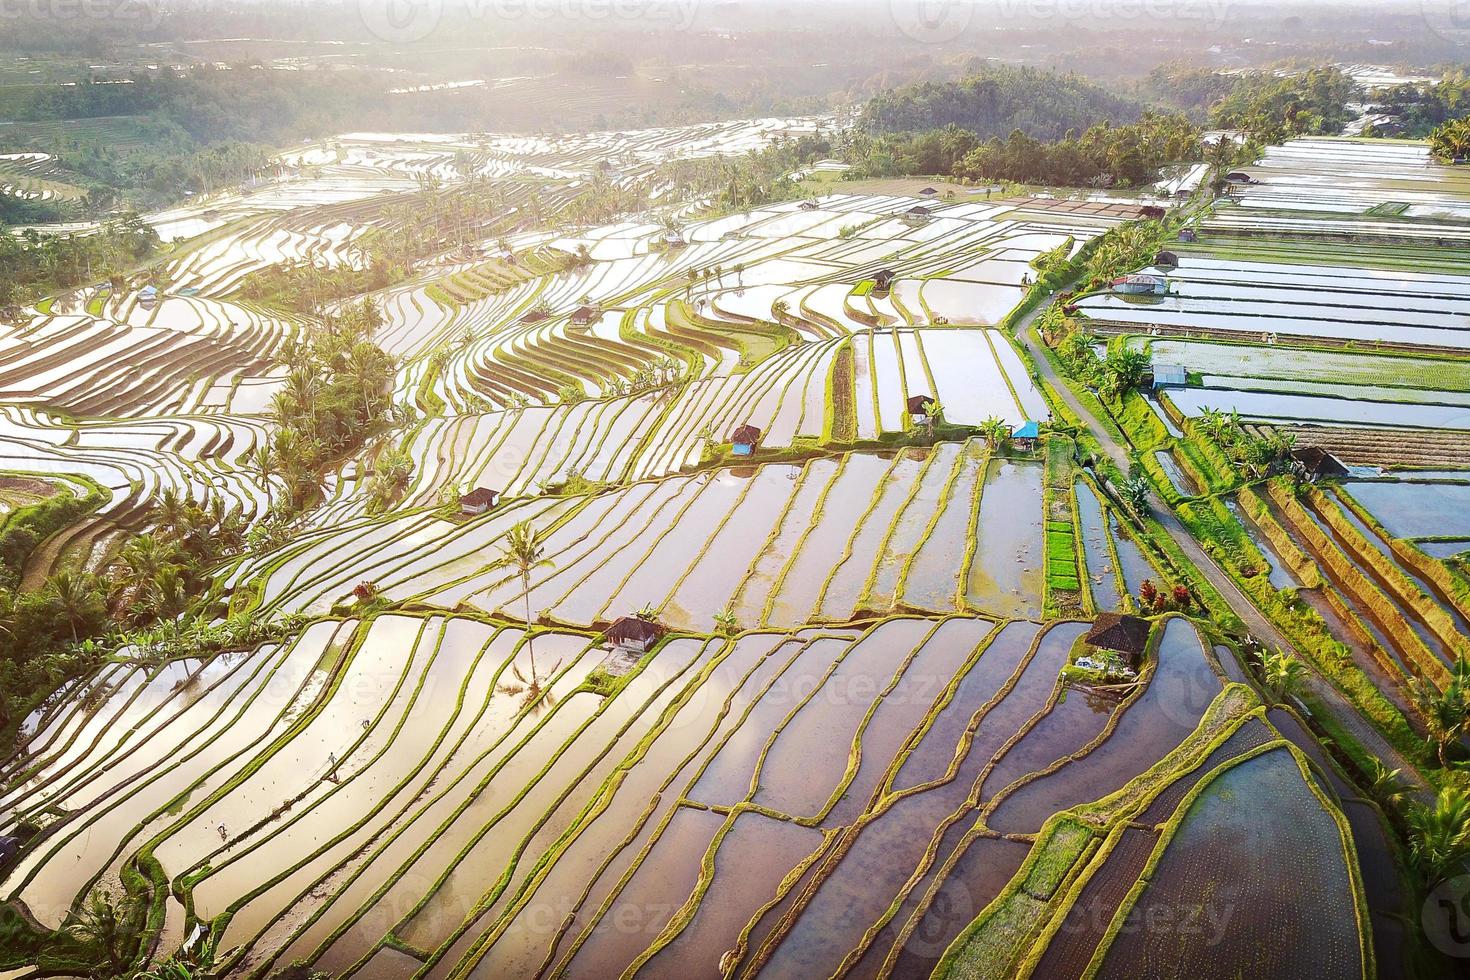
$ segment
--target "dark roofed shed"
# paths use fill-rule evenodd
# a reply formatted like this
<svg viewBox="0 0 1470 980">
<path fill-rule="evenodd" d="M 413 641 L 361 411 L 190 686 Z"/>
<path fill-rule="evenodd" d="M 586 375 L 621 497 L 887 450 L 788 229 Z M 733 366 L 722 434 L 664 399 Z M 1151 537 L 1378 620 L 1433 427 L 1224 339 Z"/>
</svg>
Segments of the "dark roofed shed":
<svg viewBox="0 0 1470 980">
<path fill-rule="evenodd" d="M 605 640 L 615 646 L 642 651 L 646 651 L 664 635 L 665 629 L 657 623 L 637 616 L 627 616 L 616 620 L 604 633 Z"/>
<path fill-rule="evenodd" d="M 1348 468 L 1331 453 L 1317 446 L 1305 446 L 1292 450 L 1292 458 L 1301 465 L 1311 479 L 1346 477 L 1349 473 Z"/>
<path fill-rule="evenodd" d="M 1148 620 L 1133 615 L 1106 612 L 1098 614 L 1086 637 L 1086 643 L 1090 646 L 1123 654 L 1136 664 L 1147 648 L 1150 626 Z"/>
<path fill-rule="evenodd" d="M 918 394 L 909 397 L 906 402 L 907 411 L 912 416 L 927 416 L 935 400 L 930 395 Z"/>
</svg>

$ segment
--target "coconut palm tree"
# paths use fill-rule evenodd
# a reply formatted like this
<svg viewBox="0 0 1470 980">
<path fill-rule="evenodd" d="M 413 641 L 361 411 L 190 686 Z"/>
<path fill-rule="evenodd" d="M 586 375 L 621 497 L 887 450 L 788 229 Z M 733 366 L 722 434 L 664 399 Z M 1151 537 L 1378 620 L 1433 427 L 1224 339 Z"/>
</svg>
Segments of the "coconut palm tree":
<svg viewBox="0 0 1470 980">
<path fill-rule="evenodd" d="M 177 535 L 184 522 L 188 504 L 175 488 L 169 487 L 164 489 L 158 501 L 157 510 L 158 524 L 168 535 Z"/>
<path fill-rule="evenodd" d="M 1416 679 L 1411 687 L 1414 703 L 1426 725 L 1428 742 L 1435 747 L 1440 766 L 1448 768 L 1450 748 L 1470 731 L 1470 698 L 1467 694 L 1465 670 L 1463 666 L 1443 691 L 1423 679 Z"/>
<path fill-rule="evenodd" d="M 47 584 L 46 593 L 58 615 L 69 627 L 73 643 L 79 642 L 81 633 L 103 618 L 105 610 L 100 593 L 92 576 L 63 569 L 52 576 Z"/>
<path fill-rule="evenodd" d="M 177 566 L 169 565 L 160 569 L 147 585 L 146 596 L 146 603 L 151 614 L 169 618 L 177 616 L 183 611 L 188 601 L 187 587 L 181 571 Z"/>
<path fill-rule="evenodd" d="M 103 890 L 92 894 L 77 917 L 66 930 L 72 937 L 104 958 L 109 969 L 108 976 L 122 976 L 126 974 L 131 950 L 137 941 L 136 915 L 131 913 L 120 903 L 114 900 L 110 892 Z"/>
<path fill-rule="evenodd" d="M 313 403 L 322 391 L 322 383 L 317 374 L 304 367 L 290 370 L 286 379 L 284 391 L 286 403 L 294 409 L 293 414 L 308 411 Z"/>
<path fill-rule="evenodd" d="M 1430 147 L 1435 156 L 1446 161 L 1462 160 L 1470 155 L 1470 119 L 1463 118 L 1447 122 L 1436 129 L 1429 136 Z"/>
<path fill-rule="evenodd" d="M 1262 680 L 1265 691 L 1273 704 L 1281 704 L 1289 697 L 1298 695 L 1304 686 L 1308 669 L 1297 657 L 1284 651 L 1264 651 L 1260 657 Z"/>
<path fill-rule="evenodd" d="M 1432 886 L 1447 877 L 1462 871 L 1466 860 L 1470 857 L 1470 796 L 1460 787 L 1448 786 L 1440 789 L 1433 806 L 1416 806 L 1407 817 L 1410 833 L 1410 855 L 1428 885 Z"/>
<path fill-rule="evenodd" d="M 267 444 L 263 443 L 256 447 L 251 456 L 251 460 L 259 475 L 262 486 L 268 489 L 273 469 L 273 461 L 270 448 Z"/>
<path fill-rule="evenodd" d="M 525 604 L 527 631 L 527 645 L 531 668 L 530 699 L 534 700 L 540 690 L 533 643 L 530 576 L 536 568 L 550 563 L 545 557 L 545 543 L 539 532 L 527 521 L 522 521 L 511 528 L 501 546 L 502 556 L 492 567 L 514 567 L 520 576 Z"/>
</svg>

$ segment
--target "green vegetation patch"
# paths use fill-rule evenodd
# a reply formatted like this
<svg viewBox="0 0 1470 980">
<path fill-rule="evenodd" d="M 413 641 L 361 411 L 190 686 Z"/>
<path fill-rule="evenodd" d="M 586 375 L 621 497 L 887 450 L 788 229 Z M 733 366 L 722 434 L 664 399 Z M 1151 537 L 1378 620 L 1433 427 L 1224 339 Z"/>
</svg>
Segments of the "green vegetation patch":
<svg viewBox="0 0 1470 980">
<path fill-rule="evenodd" d="M 1048 919 L 1048 906 L 1081 862 L 1097 835 L 1093 830 L 1069 815 L 1056 815 L 1046 823 L 1021 868 L 998 897 L 955 939 L 931 975 L 937 980 L 999 980 L 1013 975 L 1011 966 Z"/>
</svg>

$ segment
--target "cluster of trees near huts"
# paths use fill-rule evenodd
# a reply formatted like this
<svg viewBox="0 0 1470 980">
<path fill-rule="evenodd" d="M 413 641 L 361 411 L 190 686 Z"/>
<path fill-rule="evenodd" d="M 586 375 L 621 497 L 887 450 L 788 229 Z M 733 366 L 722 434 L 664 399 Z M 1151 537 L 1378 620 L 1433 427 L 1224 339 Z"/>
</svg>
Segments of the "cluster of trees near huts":
<svg viewBox="0 0 1470 980">
<path fill-rule="evenodd" d="M 137 656 L 165 656 L 185 650 L 195 654 L 259 642 L 263 631 L 287 629 L 290 625 L 238 618 L 216 621 L 223 610 L 212 605 L 213 571 L 220 561 L 248 546 L 270 544 L 274 533 L 318 498 L 326 469 L 361 449 L 389 418 L 393 360 L 370 340 L 382 320 L 370 300 L 322 317 L 305 341 L 294 344 L 283 355 L 291 370 L 272 407 L 274 430 L 271 443 L 255 456 L 263 479 L 280 478 L 289 493 L 254 530 L 218 497 L 200 505 L 166 489 L 146 521 L 152 530 L 130 538 L 100 572 L 62 567 L 40 582 L 22 587 L 27 567 L 47 536 L 71 525 L 103 501 L 65 492 L 9 516 L 0 533 L 0 741 L 6 737 L 39 699 L 126 646 Z"/>
<path fill-rule="evenodd" d="M 1419 138 L 1427 136 L 1440 127 L 1470 115 L 1470 71 L 1462 68 L 1446 72 L 1437 83 L 1400 84 L 1379 88 L 1370 93 L 1370 98 L 1377 111 L 1394 117 L 1402 127 L 1403 136 Z"/>
<path fill-rule="evenodd" d="M 183 645 L 196 654 L 253 642 L 267 626 L 233 619 L 217 623 L 206 601 L 214 565 L 247 544 L 247 527 L 241 515 L 214 498 L 204 506 L 185 500 L 171 489 L 164 492 L 148 518 L 153 530 L 130 538 L 99 572 L 62 567 L 33 588 L 21 587 L 26 564 L 47 534 L 66 528 L 102 501 L 64 493 L 12 515 L 0 535 L 0 746 L 37 701 L 69 679 L 96 667 L 109 652 L 131 645 L 138 656 L 165 656 L 173 646 Z M 35 521 L 25 519 L 34 508 L 43 511 Z"/>
<path fill-rule="evenodd" d="M 45 295 L 64 292 L 82 284 L 110 278 L 124 273 L 153 254 L 159 243 L 157 235 L 136 212 L 128 212 L 106 222 L 96 233 L 85 235 L 49 234 L 29 229 L 17 234 L 0 227 L 0 294 L 0 313 Z"/>
</svg>

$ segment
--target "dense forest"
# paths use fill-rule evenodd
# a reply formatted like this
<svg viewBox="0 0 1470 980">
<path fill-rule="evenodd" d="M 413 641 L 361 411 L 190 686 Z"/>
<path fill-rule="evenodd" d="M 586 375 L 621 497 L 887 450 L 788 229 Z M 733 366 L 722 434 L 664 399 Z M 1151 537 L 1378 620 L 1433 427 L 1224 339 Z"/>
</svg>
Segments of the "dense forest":
<svg viewBox="0 0 1470 980">
<path fill-rule="evenodd" d="M 106 130 L 83 126 L 34 139 L 21 147 L 55 153 L 60 167 L 88 192 L 78 205 L 61 202 L 32 206 L 26 213 L 1 215 L 6 220 L 53 220 L 100 212 L 121 204 L 142 208 L 164 205 L 183 197 L 240 182 L 266 165 L 273 146 L 301 137 L 335 134 L 343 117 L 361 118 L 382 96 L 354 72 L 327 80 L 242 66 L 236 69 L 202 67 L 185 72 L 138 73 L 124 81 L 40 87 L 11 100 L 5 114 L 21 122 L 114 120 Z M 119 126 L 128 138 L 114 139 Z"/>
<path fill-rule="evenodd" d="M 1016 131 L 1005 140 L 993 139 L 972 150 L 953 168 L 956 175 L 964 179 L 1037 183 L 1070 186 L 1136 186 L 1152 181 L 1164 164 L 1198 158 L 1200 151 L 1200 130 L 1183 116 L 1148 113 L 1137 123 L 1123 126 L 1095 125 L 1079 136 L 1048 143 Z"/>
<path fill-rule="evenodd" d="M 880 93 L 867 103 L 860 117 L 860 127 L 873 134 L 933 130 L 955 125 L 984 139 L 1005 136 L 1018 129 L 1040 140 L 1057 140 L 1070 131 L 1082 130 L 1101 122 L 1130 123 L 1142 116 L 1143 107 L 1131 99 L 1113 94 L 1077 75 L 1052 73 L 1029 68 L 989 67 L 951 83 L 923 83 Z"/>
<path fill-rule="evenodd" d="M 1338 133 L 1356 114 L 1347 106 L 1362 95 L 1354 79 L 1334 67 L 1284 75 L 1268 72 L 1228 74 L 1176 64 L 1156 68 L 1140 89 L 1160 110 L 1105 91 L 1075 76 L 1022 69 L 987 69 L 952 84 L 908 86 L 874 98 L 861 115 L 861 132 L 852 135 L 849 148 L 860 175 L 945 174 L 963 179 L 1071 186 L 1137 186 L 1150 182 L 1164 165 L 1200 158 L 1201 125 L 1244 130 L 1254 144 L 1293 136 Z M 1446 103 L 1464 95 L 1449 89 L 1440 99 Z"/>
<path fill-rule="evenodd" d="M 368 110 L 379 93 L 363 76 L 349 72 L 332 78 L 246 66 L 227 68 L 208 66 L 181 72 L 136 73 L 129 81 L 40 87 L 28 96 L 13 100 L 10 115 L 21 121 L 144 115 L 175 124 L 194 140 L 205 143 L 233 140 L 279 140 L 303 131 L 336 132 L 344 115 Z"/>
<path fill-rule="evenodd" d="M 1147 112 L 1137 123 L 1115 126 L 1099 122 L 1079 134 L 1069 132 L 1060 140 L 1045 141 L 1017 128 L 1004 137 L 981 140 L 973 133 L 955 126 L 918 133 L 896 133 L 873 137 L 861 132 L 851 133 L 843 145 L 844 154 L 854 165 L 853 176 L 946 175 L 969 181 L 1008 182 L 1063 186 L 1126 187 L 1143 185 L 1154 180 L 1161 166 L 1199 157 L 1201 129 L 1182 115 Z"/>
</svg>

